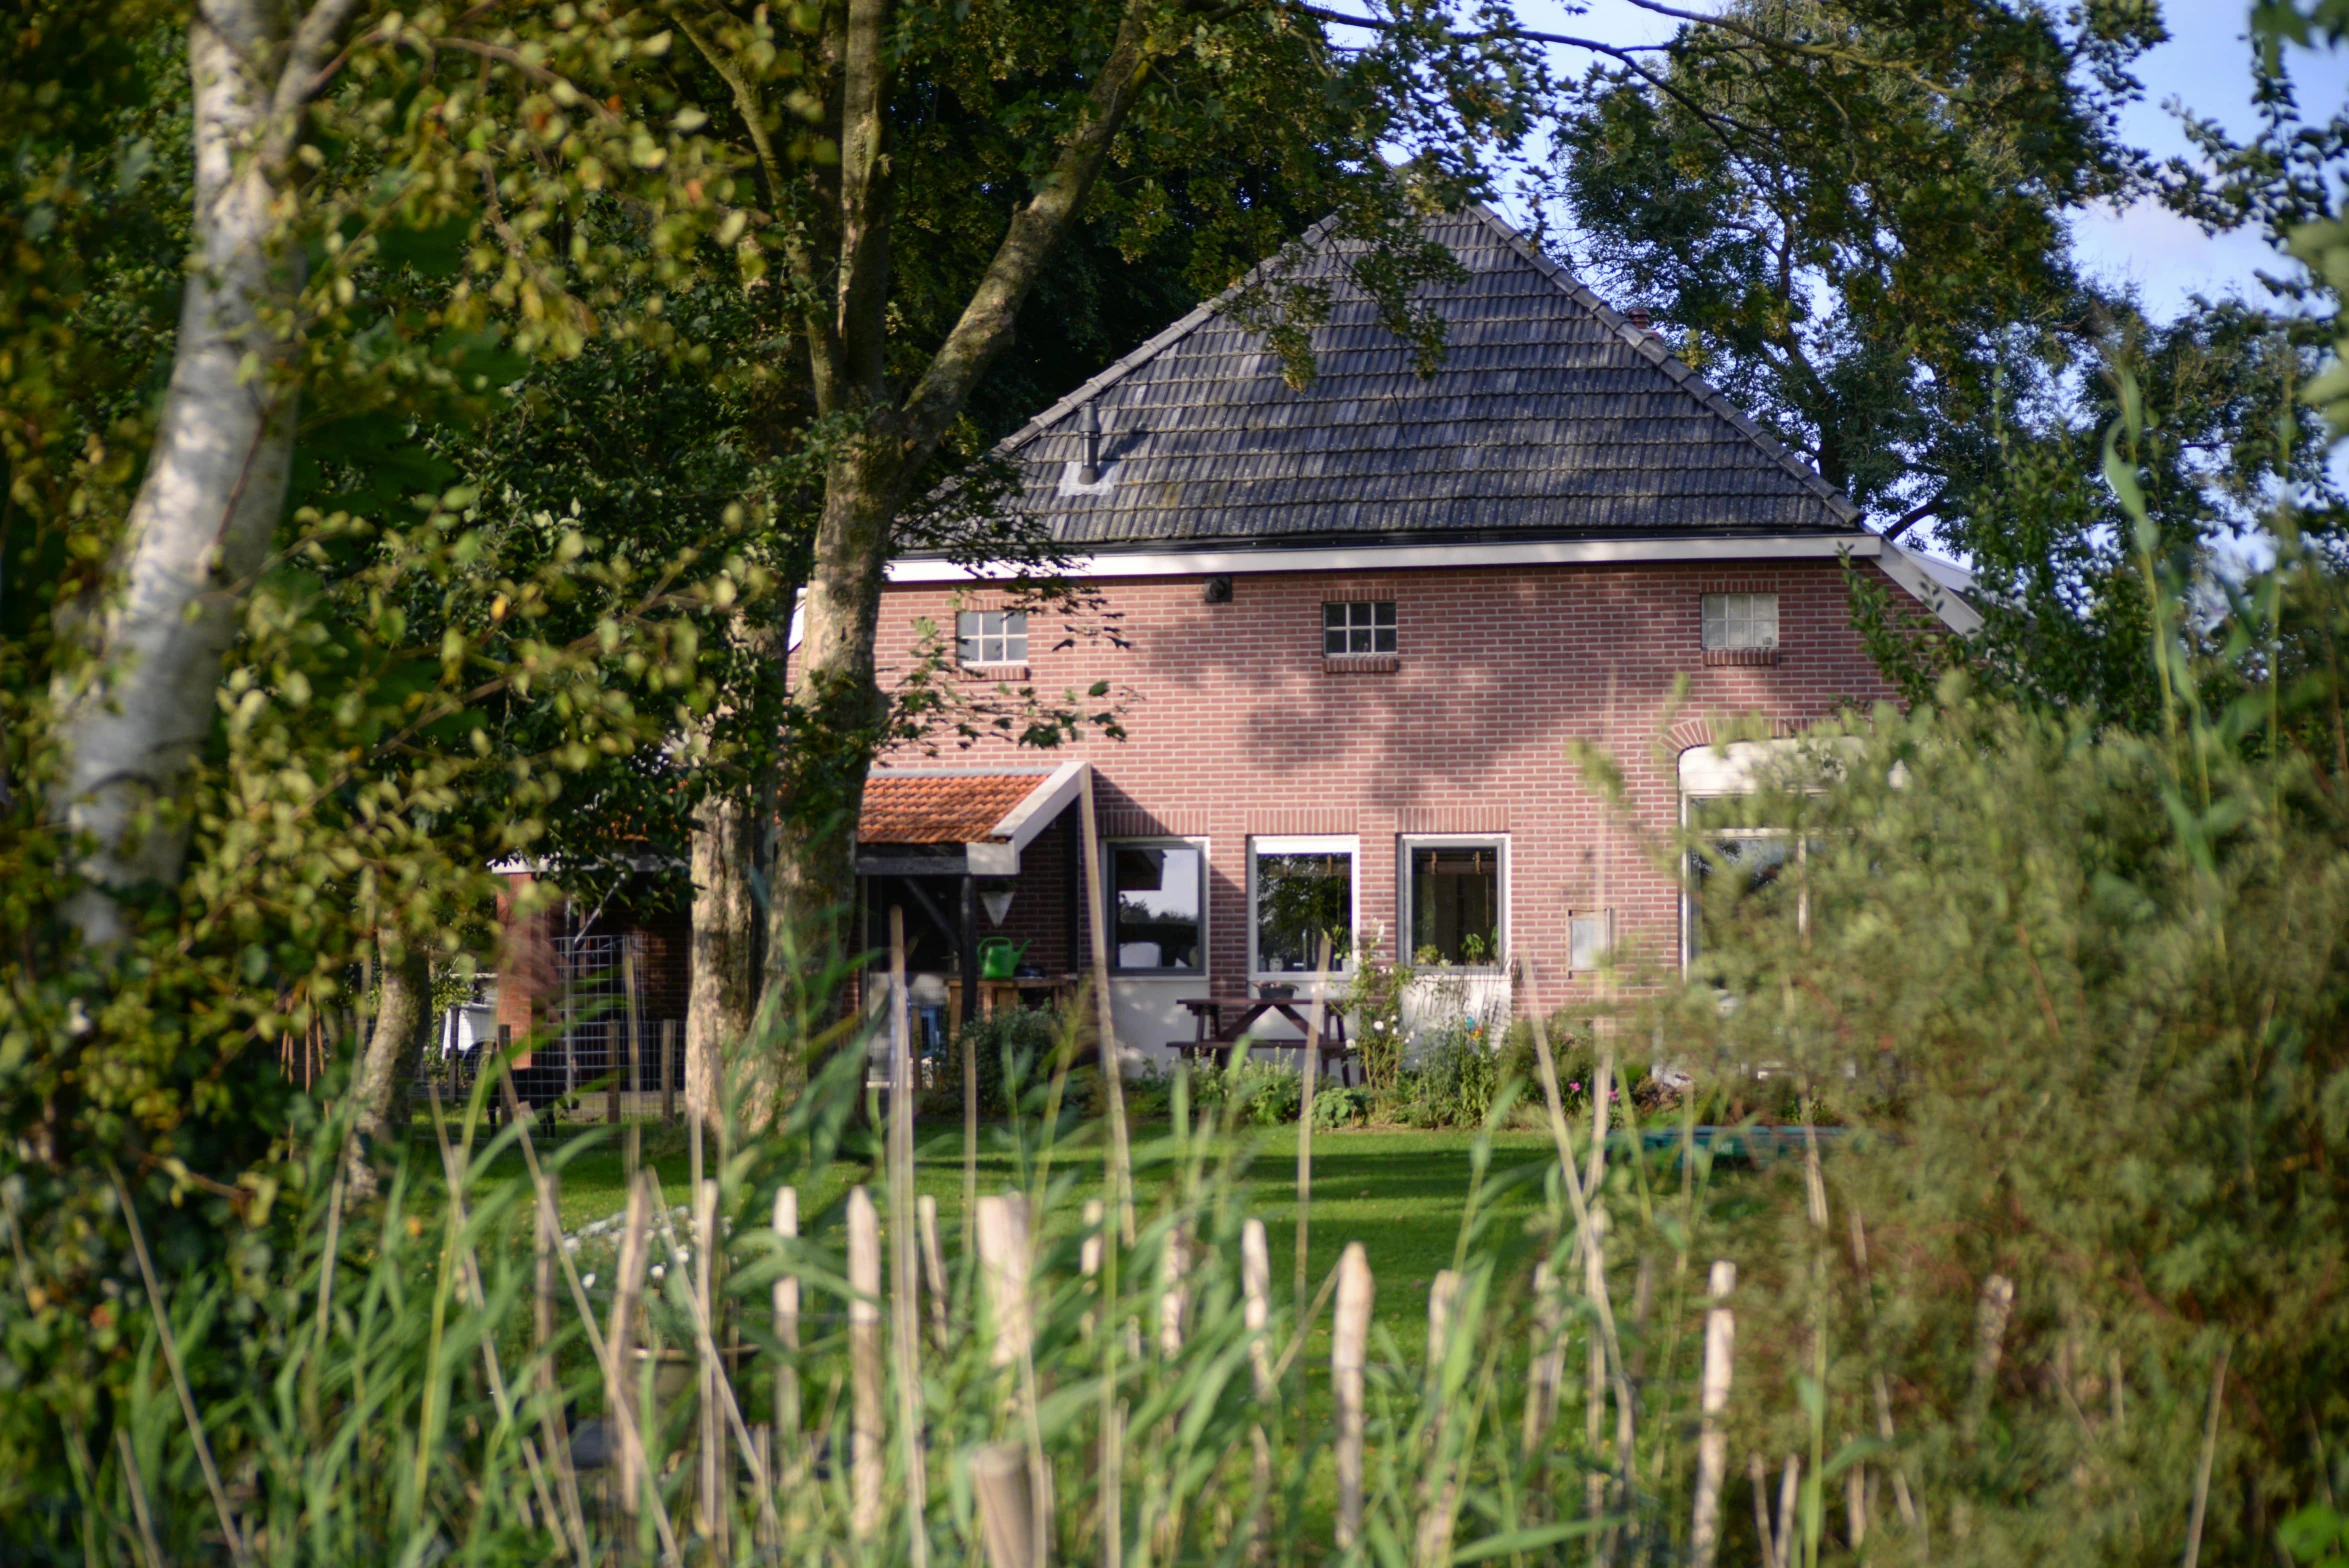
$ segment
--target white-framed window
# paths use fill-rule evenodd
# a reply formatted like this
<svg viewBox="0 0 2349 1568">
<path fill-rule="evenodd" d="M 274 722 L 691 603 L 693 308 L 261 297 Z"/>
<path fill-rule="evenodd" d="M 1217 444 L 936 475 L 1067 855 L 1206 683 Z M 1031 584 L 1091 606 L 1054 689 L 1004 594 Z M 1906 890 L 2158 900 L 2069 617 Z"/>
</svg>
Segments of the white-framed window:
<svg viewBox="0 0 2349 1568">
<path fill-rule="evenodd" d="M 1702 648 L 1709 652 L 1754 652 L 1775 651 L 1779 640 L 1778 594 L 1771 592 L 1742 592 L 1734 593 L 1708 593 L 1701 596 Z"/>
<path fill-rule="evenodd" d="M 1250 973 L 1259 980 L 1289 979 L 1316 971 L 1322 936 L 1330 938 L 1332 973 L 1349 972 L 1354 932 L 1358 926 L 1359 840 L 1352 836 L 1267 837 L 1249 840 Z"/>
<path fill-rule="evenodd" d="M 1022 611 L 962 611 L 957 614 L 958 661 L 963 665 L 1025 664 L 1028 658 L 1028 634 L 1026 613 Z"/>
<path fill-rule="evenodd" d="M 1399 923 L 1408 938 L 1406 949 L 1415 963 L 1494 970 L 1506 962 L 1508 894 L 1508 840 L 1502 836 L 1450 837 L 1407 836 L 1399 840 Z"/>
<path fill-rule="evenodd" d="M 1329 602 L 1323 605 L 1324 654 L 1331 657 L 1390 654 L 1398 652 L 1397 607 L 1393 600 Z"/>
<path fill-rule="evenodd" d="M 1805 771 L 1831 775 L 1860 745 L 1849 739 L 1820 743 L 1789 739 L 1694 748 L 1681 754 L 1678 765 L 1682 824 L 1702 835 L 1702 845 L 1685 856 L 1682 881 L 1682 962 L 1684 974 L 1692 971 L 1705 951 L 1720 946 L 1719 933 L 1734 922 L 1762 914 L 1787 919 L 1807 938 L 1813 914 L 1805 869 L 1812 845 L 1785 828 L 1754 824 L 1737 802 L 1767 785 L 1819 788 L 1802 777 Z"/>
<path fill-rule="evenodd" d="M 1798 932 L 1807 934 L 1810 916 L 1808 887 L 1802 874 L 1809 846 L 1782 828 L 1721 825 L 1704 831 L 1703 846 L 1688 853 L 1683 896 L 1683 969 L 1698 965 L 1704 953 L 1721 946 L 1721 933 L 1760 914 L 1792 920 Z M 1706 817 L 1723 815 L 1720 801 L 1690 800 L 1690 826 L 1707 829 Z"/>
<path fill-rule="evenodd" d="M 1203 841 L 1173 839 L 1111 840 L 1103 846 L 1110 903 L 1110 954 L 1112 971 L 1124 975 L 1197 975 L 1205 972 L 1207 944 L 1207 848 Z"/>
</svg>

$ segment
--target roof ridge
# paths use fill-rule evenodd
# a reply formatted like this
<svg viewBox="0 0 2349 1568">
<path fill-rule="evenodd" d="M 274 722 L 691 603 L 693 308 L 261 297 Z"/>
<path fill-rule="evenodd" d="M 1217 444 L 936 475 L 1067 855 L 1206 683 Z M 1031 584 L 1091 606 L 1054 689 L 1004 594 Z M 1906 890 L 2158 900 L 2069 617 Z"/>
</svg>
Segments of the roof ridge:
<svg viewBox="0 0 2349 1568">
<path fill-rule="evenodd" d="M 1653 366 L 1768 455 L 1845 521 L 1859 523 L 1863 514 L 1853 502 L 1690 366 L 1614 309 L 1572 273 L 1527 241 L 1518 230 L 1480 201 L 1463 210 L 1486 225 L 1536 270 L 1593 313 Z"/>
</svg>

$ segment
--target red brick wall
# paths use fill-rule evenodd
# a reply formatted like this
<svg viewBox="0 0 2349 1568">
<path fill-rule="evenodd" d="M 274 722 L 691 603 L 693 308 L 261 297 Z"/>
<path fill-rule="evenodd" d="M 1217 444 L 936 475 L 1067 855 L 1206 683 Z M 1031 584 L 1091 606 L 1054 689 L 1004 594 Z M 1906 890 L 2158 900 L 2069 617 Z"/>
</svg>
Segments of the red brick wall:
<svg viewBox="0 0 2349 1568">
<path fill-rule="evenodd" d="M 1086 641 L 1056 652 L 1057 627 L 1032 620 L 1030 681 L 1047 696 L 1105 678 L 1131 694 L 1123 743 L 1090 736 L 1076 750 L 1097 764 L 1104 836 L 1166 833 L 1210 839 L 1210 972 L 1218 988 L 1240 984 L 1247 961 L 1246 848 L 1251 834 L 1357 834 L 1360 920 L 1396 937 L 1396 838 L 1403 833 L 1506 832 L 1510 846 L 1510 946 L 1535 965 L 1544 995 L 1563 995 L 1569 911 L 1611 905 L 1622 945 L 1661 965 L 1676 962 L 1678 922 L 1675 883 L 1639 834 L 1607 825 L 1567 746 L 1590 741 L 1619 759 L 1644 828 L 1665 833 L 1677 819 L 1676 750 L 1710 738 L 1710 722 L 1758 715 L 1791 730 L 1828 714 L 1847 698 L 1867 702 L 1892 696 L 1853 633 L 1839 564 L 1804 561 L 1773 564 L 1488 568 L 1235 575 L 1229 603 L 1205 604 L 1199 577 L 1098 582 L 1128 649 Z M 1706 665 L 1700 644 L 1700 593 L 1775 590 L 1780 596 L 1780 651 L 1775 665 Z M 1385 669 L 1337 669 L 1321 655 L 1321 604 L 1334 599 L 1394 598 L 1401 652 Z M 883 670 L 909 657 L 917 617 L 951 624 L 953 588 L 910 584 L 890 589 L 880 623 Z M 966 750 L 908 748 L 887 759 L 901 765 L 1036 762 L 1039 754 L 989 740 Z M 1664 734 L 1674 682 L 1685 674 L 1687 697 Z M 1011 924 L 1042 915 L 1024 888 Z"/>
</svg>

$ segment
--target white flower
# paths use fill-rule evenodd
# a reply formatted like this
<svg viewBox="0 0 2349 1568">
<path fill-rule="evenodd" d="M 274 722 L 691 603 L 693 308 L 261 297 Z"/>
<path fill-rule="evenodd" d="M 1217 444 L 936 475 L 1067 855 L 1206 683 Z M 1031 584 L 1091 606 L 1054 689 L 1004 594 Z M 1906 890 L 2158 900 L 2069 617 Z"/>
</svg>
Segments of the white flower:
<svg viewBox="0 0 2349 1568">
<path fill-rule="evenodd" d="M 597 1276 L 592 1272 L 582 1275 L 582 1284 L 583 1288 L 592 1288 L 596 1281 Z"/>
</svg>

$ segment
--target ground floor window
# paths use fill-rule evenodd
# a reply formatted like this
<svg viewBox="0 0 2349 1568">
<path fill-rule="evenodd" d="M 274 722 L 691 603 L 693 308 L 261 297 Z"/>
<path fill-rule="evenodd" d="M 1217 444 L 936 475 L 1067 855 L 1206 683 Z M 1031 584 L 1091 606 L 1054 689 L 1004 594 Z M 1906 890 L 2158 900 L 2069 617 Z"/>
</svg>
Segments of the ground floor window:
<svg viewBox="0 0 2349 1568">
<path fill-rule="evenodd" d="M 1279 978 L 1316 970 L 1322 937 L 1331 942 L 1333 971 L 1349 968 L 1356 918 L 1358 840 L 1350 837 L 1311 837 L 1307 838 L 1259 838 L 1251 841 L 1249 890 L 1253 954 L 1252 972 L 1263 978 Z"/>
<path fill-rule="evenodd" d="M 1409 951 L 1415 963 L 1478 968 L 1501 964 L 1504 944 L 1506 840 L 1488 839 L 1435 841 L 1409 839 L 1403 840 L 1405 907 L 1401 920 L 1409 934 Z"/>
<path fill-rule="evenodd" d="M 1111 946 L 1114 969 L 1124 974 L 1197 973 L 1204 969 L 1205 851 L 1196 844 L 1180 841 L 1118 841 L 1106 846 L 1114 927 Z"/>
<path fill-rule="evenodd" d="M 1805 846 L 1789 833 L 1765 828 L 1742 827 L 1710 831 L 1689 855 L 1685 880 L 1684 951 L 1687 964 L 1696 965 L 1704 954 L 1720 951 L 1736 932 L 1762 922 L 1790 922 L 1798 933 L 1808 928 L 1808 908 L 1800 872 Z"/>
<path fill-rule="evenodd" d="M 1774 931 L 1807 942 L 1815 916 L 1806 868 L 1818 842 L 1757 815 L 1755 797 L 1767 785 L 1780 794 L 1813 789 L 1840 767 L 1858 743 L 1847 738 L 1821 743 L 1788 739 L 1693 748 L 1679 757 L 1683 823 L 1694 839 L 1683 868 L 1682 953 L 1684 972 L 1697 976 L 1704 955 L 1719 953 L 1742 931 L 1769 942 Z"/>
</svg>

